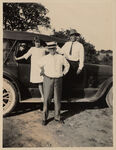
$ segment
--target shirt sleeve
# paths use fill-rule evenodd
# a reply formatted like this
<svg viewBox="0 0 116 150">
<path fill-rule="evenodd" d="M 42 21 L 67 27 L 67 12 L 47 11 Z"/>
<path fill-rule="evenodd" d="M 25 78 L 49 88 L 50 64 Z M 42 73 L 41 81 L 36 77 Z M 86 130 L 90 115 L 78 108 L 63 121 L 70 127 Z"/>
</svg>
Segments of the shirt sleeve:
<svg viewBox="0 0 116 150">
<path fill-rule="evenodd" d="M 32 54 L 32 50 L 30 48 L 27 53 L 22 56 L 26 59 L 28 59 Z"/>
<path fill-rule="evenodd" d="M 63 55 L 63 64 L 64 68 L 63 72 L 64 76 L 69 70 L 70 66 L 68 62 Z"/>
<path fill-rule="evenodd" d="M 79 65 L 79 69 L 81 69 L 81 71 L 84 65 L 84 48 L 82 44 L 80 46 L 79 57 L 79 61 L 80 61 Z"/>
<path fill-rule="evenodd" d="M 63 46 L 62 48 L 58 47 L 57 50 L 58 53 L 63 55 L 64 54 L 65 56 L 65 52 L 67 49 L 68 42 L 66 42 Z"/>
<path fill-rule="evenodd" d="M 63 55 L 64 53 L 63 48 L 57 47 L 57 48 L 56 52 Z"/>
</svg>

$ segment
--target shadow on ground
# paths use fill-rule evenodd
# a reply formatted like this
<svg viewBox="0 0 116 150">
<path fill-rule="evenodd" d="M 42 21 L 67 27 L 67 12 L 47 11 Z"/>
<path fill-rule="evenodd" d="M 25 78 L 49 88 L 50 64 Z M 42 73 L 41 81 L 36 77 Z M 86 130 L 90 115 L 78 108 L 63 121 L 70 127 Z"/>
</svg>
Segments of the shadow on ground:
<svg viewBox="0 0 116 150">
<path fill-rule="evenodd" d="M 88 109 L 101 109 L 107 107 L 107 106 L 104 101 L 103 98 L 95 102 L 72 102 L 74 103 L 70 102 L 62 102 L 61 107 L 61 111 L 63 111 L 63 113 L 61 113 L 62 118 L 64 119 L 68 118 L 72 116 Z M 43 107 L 43 103 L 19 103 L 12 113 L 11 113 L 6 117 L 14 116 L 30 112 L 37 110 L 38 110 L 42 111 Z M 52 102 L 49 109 L 51 111 L 55 110 L 54 109 L 54 103 Z"/>
</svg>

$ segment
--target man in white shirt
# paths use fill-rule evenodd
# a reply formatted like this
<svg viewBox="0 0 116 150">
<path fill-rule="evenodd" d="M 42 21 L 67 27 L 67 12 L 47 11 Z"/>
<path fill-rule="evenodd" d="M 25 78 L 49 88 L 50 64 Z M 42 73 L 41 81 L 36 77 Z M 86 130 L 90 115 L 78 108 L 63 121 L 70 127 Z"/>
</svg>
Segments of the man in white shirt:
<svg viewBox="0 0 116 150">
<path fill-rule="evenodd" d="M 68 61 L 70 65 L 70 69 L 67 75 L 67 76 L 66 80 L 70 82 L 75 81 L 77 77 L 78 73 L 79 75 L 82 70 L 84 65 L 84 49 L 83 45 L 79 42 L 78 41 L 80 37 L 80 34 L 78 33 L 77 32 L 75 29 L 72 29 L 70 32 L 70 41 L 66 42 L 64 46 L 60 49 L 58 49 L 58 52 L 64 55 Z"/>
<path fill-rule="evenodd" d="M 47 124 L 48 112 L 48 107 L 50 100 L 52 97 L 53 94 L 54 96 L 55 114 L 54 119 L 56 120 L 54 121 L 62 122 L 60 116 L 61 101 L 62 91 L 62 77 L 68 72 L 69 68 L 69 64 L 65 57 L 61 55 L 56 53 L 56 43 L 54 42 L 49 42 L 48 46 L 49 54 L 40 59 L 39 63 L 38 63 L 41 68 L 43 68 L 44 72 L 44 74 L 42 71 L 42 75 L 44 75 L 43 88 L 44 86 L 44 100 L 43 113 L 43 117 L 42 124 L 45 125 Z"/>
</svg>

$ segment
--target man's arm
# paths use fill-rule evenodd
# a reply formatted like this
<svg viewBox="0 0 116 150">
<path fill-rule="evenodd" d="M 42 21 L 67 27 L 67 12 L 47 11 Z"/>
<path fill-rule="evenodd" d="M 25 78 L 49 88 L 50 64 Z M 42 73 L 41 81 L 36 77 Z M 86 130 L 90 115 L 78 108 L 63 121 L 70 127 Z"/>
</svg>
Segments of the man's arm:
<svg viewBox="0 0 116 150">
<path fill-rule="evenodd" d="M 38 64 L 38 68 L 39 66 L 41 70 L 40 74 L 41 76 L 44 75 L 45 70 L 44 72 L 45 60 L 47 59 L 45 57 L 47 56 L 41 56 L 43 57 L 39 59 Z"/>
<path fill-rule="evenodd" d="M 77 73 L 78 75 L 81 71 L 84 65 L 84 48 L 82 44 L 81 44 L 80 48 L 79 57 L 79 67 L 77 71 Z"/>
<path fill-rule="evenodd" d="M 58 47 L 56 51 L 58 53 L 62 55 L 64 54 L 64 52 L 62 48 Z"/>
<path fill-rule="evenodd" d="M 63 64 L 64 68 L 63 72 L 64 76 L 69 70 L 70 66 L 68 62 L 63 55 Z"/>
<path fill-rule="evenodd" d="M 63 46 L 62 48 L 58 47 L 57 48 L 56 52 L 62 55 L 65 55 L 65 51 L 67 50 L 67 46 L 68 42 L 66 42 Z"/>
</svg>

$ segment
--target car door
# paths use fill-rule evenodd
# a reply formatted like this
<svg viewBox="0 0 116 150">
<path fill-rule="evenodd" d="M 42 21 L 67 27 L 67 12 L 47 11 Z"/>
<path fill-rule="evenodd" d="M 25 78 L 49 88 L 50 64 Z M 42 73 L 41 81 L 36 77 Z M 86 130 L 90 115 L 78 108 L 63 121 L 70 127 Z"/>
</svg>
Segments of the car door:
<svg viewBox="0 0 116 150">
<path fill-rule="evenodd" d="M 16 61 L 16 62 L 18 66 L 18 78 L 21 84 L 27 87 L 31 86 L 30 85 L 30 71 L 31 59 L 29 58 L 26 60 L 24 59 Z M 17 45 L 16 51 L 15 52 L 15 56 L 18 57 L 23 56 L 29 49 L 28 43 L 24 42 L 19 42 Z"/>
</svg>

